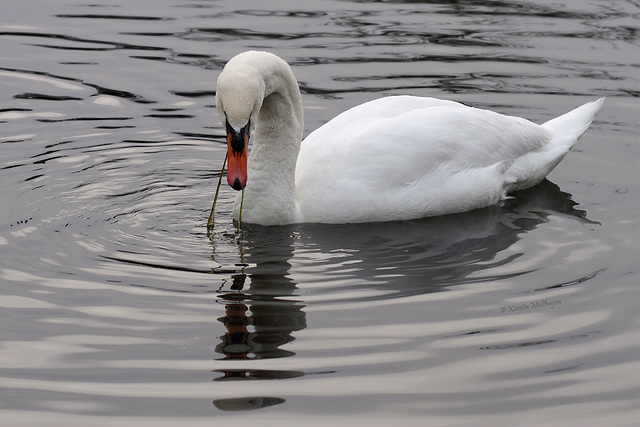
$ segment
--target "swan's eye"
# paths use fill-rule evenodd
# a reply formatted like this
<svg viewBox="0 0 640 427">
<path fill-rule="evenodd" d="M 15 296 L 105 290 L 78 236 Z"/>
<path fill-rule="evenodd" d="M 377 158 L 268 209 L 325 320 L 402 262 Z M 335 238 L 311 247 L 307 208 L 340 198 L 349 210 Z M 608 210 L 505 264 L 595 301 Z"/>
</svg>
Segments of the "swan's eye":
<svg viewBox="0 0 640 427">
<path fill-rule="evenodd" d="M 232 126 L 229 124 L 228 119 L 225 118 L 226 124 L 225 123 L 226 129 L 227 136 L 228 135 L 235 133 L 235 132 Z"/>
<path fill-rule="evenodd" d="M 250 136 L 251 128 L 251 118 L 248 119 L 246 126 L 241 129 L 241 135 L 246 135 L 247 140 Z"/>
</svg>

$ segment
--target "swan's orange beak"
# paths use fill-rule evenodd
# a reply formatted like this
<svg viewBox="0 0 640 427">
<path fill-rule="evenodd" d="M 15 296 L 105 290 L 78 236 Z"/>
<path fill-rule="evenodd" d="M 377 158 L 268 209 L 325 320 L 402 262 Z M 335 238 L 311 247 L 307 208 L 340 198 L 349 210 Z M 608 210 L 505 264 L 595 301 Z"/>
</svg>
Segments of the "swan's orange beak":
<svg viewBox="0 0 640 427">
<path fill-rule="evenodd" d="M 228 156 L 227 183 L 234 189 L 238 191 L 243 189 L 246 185 L 247 181 L 247 150 L 249 137 L 247 132 L 242 131 L 238 133 L 232 131 L 227 134 Z"/>
</svg>

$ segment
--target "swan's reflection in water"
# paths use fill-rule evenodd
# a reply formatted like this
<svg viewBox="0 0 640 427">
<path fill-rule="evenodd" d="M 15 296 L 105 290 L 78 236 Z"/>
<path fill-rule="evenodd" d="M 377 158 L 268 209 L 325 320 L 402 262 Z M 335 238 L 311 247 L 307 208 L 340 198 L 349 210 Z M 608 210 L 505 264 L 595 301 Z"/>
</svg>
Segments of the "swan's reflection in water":
<svg viewBox="0 0 640 427">
<path fill-rule="evenodd" d="M 527 273 L 523 271 L 500 274 L 492 272 L 495 267 L 510 263 L 518 254 L 502 257 L 496 256 L 539 225 L 549 221 L 551 215 L 564 215 L 589 224 L 585 212 L 577 209 L 569 194 L 561 192 L 558 187 L 547 180 L 537 186 L 519 193 L 501 205 L 460 214 L 410 221 L 382 223 L 337 225 L 307 224 L 279 227 L 244 226 L 239 243 L 244 262 L 253 265 L 244 272 L 233 275 L 218 293 L 218 301 L 225 306 L 225 316 L 218 319 L 224 326 L 225 332 L 216 348 L 222 360 L 238 360 L 291 357 L 295 355 L 290 346 L 282 348 L 294 340 L 294 332 L 306 328 L 304 305 L 296 293 L 298 286 L 291 276 L 291 258 L 309 258 L 303 263 L 312 264 L 316 260 L 314 280 L 326 280 L 326 285 L 314 288 L 315 294 L 348 292 L 359 288 L 380 290 L 370 298 L 395 298 L 441 291 L 455 285 L 498 280 Z M 296 378 L 306 374 L 300 371 L 243 369 L 241 362 L 233 369 L 217 370 L 215 381 L 237 381 Z M 213 402 L 219 409 L 229 410 L 254 409 L 284 402 L 283 399 L 271 397 L 248 397 L 244 399 L 224 399 Z M 337 263 L 327 262 L 335 252 L 340 252 L 342 261 Z"/>
<path fill-rule="evenodd" d="M 224 326 L 225 333 L 220 338 L 220 342 L 216 347 L 216 352 L 222 355 L 218 360 L 245 360 L 289 357 L 296 354 L 282 347 L 294 340 L 293 332 L 306 328 L 304 306 L 295 295 L 297 286 L 289 276 L 290 265 L 289 261 L 293 255 L 293 236 L 291 227 L 273 227 L 261 230 L 253 229 L 247 230 L 245 240 L 240 242 L 245 261 L 252 265 L 251 272 L 234 274 L 218 293 L 218 302 L 225 305 L 225 316 L 218 319 Z M 289 370 L 246 369 L 239 362 L 237 368 L 214 370 L 219 376 L 213 381 L 235 381 L 285 379 L 303 376 L 305 372 Z M 213 402 L 218 409 L 228 411 L 257 409 L 283 403 L 285 399 L 268 396 L 251 396 L 244 398 L 220 399 Z"/>
<path fill-rule="evenodd" d="M 251 289 L 246 294 L 242 291 L 249 276 L 245 274 L 233 275 L 233 283 L 231 288 L 236 293 L 227 293 L 219 296 L 220 301 L 225 304 L 225 316 L 218 319 L 225 326 L 226 332 L 221 338 L 221 343 L 216 347 L 216 351 L 224 355 L 224 359 L 258 359 L 287 357 L 296 354 L 291 351 L 280 348 L 293 340 L 292 332 L 306 328 L 305 316 L 300 303 L 280 298 L 288 295 L 259 295 L 252 293 L 261 286 L 259 277 L 252 276 Z M 295 286 L 288 280 L 289 295 L 293 294 Z M 239 375 L 227 373 L 227 377 L 239 378 Z M 285 289 L 281 282 L 279 290 Z M 292 377 L 289 373 L 285 377 Z"/>
</svg>

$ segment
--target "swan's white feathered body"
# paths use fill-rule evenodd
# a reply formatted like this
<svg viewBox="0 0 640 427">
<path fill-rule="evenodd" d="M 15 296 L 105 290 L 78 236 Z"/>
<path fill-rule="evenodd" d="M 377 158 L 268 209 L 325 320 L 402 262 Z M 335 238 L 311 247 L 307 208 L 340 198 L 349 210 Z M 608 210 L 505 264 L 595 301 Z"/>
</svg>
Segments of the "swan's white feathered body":
<svg viewBox="0 0 640 427">
<path fill-rule="evenodd" d="M 288 65 L 277 56 L 264 52 L 246 52 L 229 61 L 219 79 L 217 97 L 218 109 L 230 135 L 249 134 L 253 142 L 246 175 L 238 174 L 235 161 L 240 161 L 240 151 L 229 148 L 230 158 L 228 181 L 237 190 L 246 184 L 242 214 L 242 221 L 266 225 L 306 222 L 338 223 L 401 220 L 460 212 L 495 204 L 508 193 L 538 184 L 562 159 L 588 127 L 605 99 L 591 102 L 542 125 L 445 100 L 407 96 L 387 97 L 363 104 L 346 111 L 312 133 L 300 144 L 302 129 L 302 103 L 297 83 Z M 239 194 L 234 207 L 234 217 L 239 217 Z"/>
</svg>

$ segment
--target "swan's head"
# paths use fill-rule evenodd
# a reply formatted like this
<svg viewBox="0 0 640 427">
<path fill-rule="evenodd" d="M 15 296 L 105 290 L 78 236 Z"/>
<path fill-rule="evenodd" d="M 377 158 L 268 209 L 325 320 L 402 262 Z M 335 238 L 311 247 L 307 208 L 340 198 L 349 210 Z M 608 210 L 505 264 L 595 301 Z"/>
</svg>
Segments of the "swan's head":
<svg viewBox="0 0 640 427">
<path fill-rule="evenodd" d="M 218 113 L 227 135 L 228 155 L 227 183 L 236 190 L 240 190 L 244 188 L 247 182 L 247 152 L 250 136 L 253 132 L 264 97 L 264 81 L 258 77 L 250 58 L 242 53 L 228 62 L 219 77 L 217 86 L 216 101 Z"/>
</svg>

